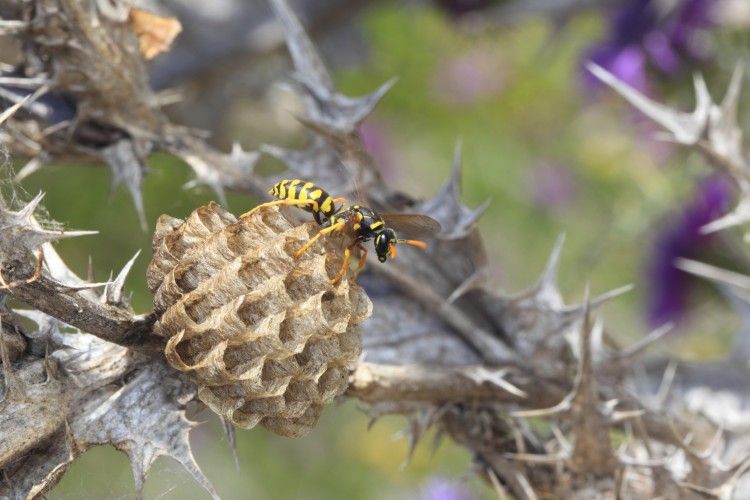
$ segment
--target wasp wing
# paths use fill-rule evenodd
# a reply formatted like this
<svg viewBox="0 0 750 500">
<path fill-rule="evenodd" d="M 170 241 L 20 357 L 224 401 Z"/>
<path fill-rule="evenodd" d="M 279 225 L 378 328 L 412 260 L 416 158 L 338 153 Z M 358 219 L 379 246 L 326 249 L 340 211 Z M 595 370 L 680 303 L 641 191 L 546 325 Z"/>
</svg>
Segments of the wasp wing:
<svg viewBox="0 0 750 500">
<path fill-rule="evenodd" d="M 418 237 L 431 237 L 436 235 L 441 231 L 441 227 L 440 223 L 431 217 L 420 214 L 379 214 L 385 222 L 386 226 L 391 228 L 400 235 L 402 232 L 409 236 Z"/>
</svg>

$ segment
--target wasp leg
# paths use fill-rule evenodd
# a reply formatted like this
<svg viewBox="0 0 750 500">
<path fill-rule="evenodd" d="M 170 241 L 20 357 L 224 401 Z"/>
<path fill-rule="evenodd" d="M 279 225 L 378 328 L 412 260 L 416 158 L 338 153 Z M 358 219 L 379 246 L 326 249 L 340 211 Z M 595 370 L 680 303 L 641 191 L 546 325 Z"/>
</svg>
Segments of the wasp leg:
<svg viewBox="0 0 750 500">
<path fill-rule="evenodd" d="M 355 281 L 359 273 L 363 267 L 366 259 L 367 254 L 367 250 L 360 244 L 356 244 L 352 247 L 356 247 L 359 255 L 359 261 L 358 266 L 354 274 L 351 279 L 352 283 Z M 341 279 L 348 268 L 349 260 L 351 253 L 351 247 L 347 247 L 344 254 L 344 261 L 340 270 L 338 274 L 332 282 L 333 285 L 336 285 Z"/>
<path fill-rule="evenodd" d="M 329 233 L 342 230 L 346 224 L 346 221 L 341 221 L 331 226 L 321 230 L 316 236 L 311 239 L 301 248 L 296 252 L 295 251 L 294 257 L 298 257 L 301 255 L 321 237 Z"/>
<path fill-rule="evenodd" d="M 357 277 L 364 265 L 367 255 L 367 251 L 365 247 L 360 244 L 356 244 L 357 247 L 360 253 L 360 258 L 357 269 L 352 277 L 351 282 L 355 281 Z"/>
<path fill-rule="evenodd" d="M 344 205 L 346 205 L 348 204 L 348 200 L 344 198 L 335 198 L 334 200 L 333 198 L 333 203 L 340 203 Z"/>
<path fill-rule="evenodd" d="M 284 199 L 282 200 L 276 200 L 262 204 L 257 206 L 251 210 L 241 215 L 240 219 L 246 218 L 258 210 L 264 207 L 277 206 L 289 206 L 293 205 L 300 206 L 312 206 L 315 213 L 319 210 L 318 203 L 319 202 L 312 200 Z"/>
<path fill-rule="evenodd" d="M 330 282 L 335 286 L 341 279 L 345 273 L 348 268 L 349 260 L 351 253 L 351 247 L 347 247 L 344 253 L 343 263 L 339 272 L 335 278 Z"/>
</svg>

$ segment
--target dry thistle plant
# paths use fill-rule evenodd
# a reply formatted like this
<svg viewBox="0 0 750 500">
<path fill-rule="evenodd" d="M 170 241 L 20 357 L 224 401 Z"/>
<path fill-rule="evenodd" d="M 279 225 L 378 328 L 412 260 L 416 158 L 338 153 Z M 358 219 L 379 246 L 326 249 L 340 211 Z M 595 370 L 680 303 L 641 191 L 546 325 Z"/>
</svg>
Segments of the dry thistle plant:
<svg viewBox="0 0 750 500">
<path fill-rule="evenodd" d="M 20 105 L 6 112 L 0 138 L 11 154 L 31 157 L 20 178 L 56 159 L 104 160 L 131 191 L 137 210 L 142 214 L 140 187 L 145 159 L 152 151 L 165 150 L 185 160 L 196 173 L 196 182 L 211 186 L 221 199 L 225 188 L 260 195 L 276 180 L 258 177 L 251 169 L 260 154 L 273 155 L 289 167 L 284 176 L 308 179 L 348 197 L 355 190 L 342 172 L 351 172 L 375 209 L 394 212 L 404 209 L 432 214 L 444 228 L 425 253 L 405 250 L 396 262 L 375 266 L 357 282 L 380 291 L 370 298 L 346 280 L 334 289 L 329 280 L 340 264 L 336 252 L 314 252 L 292 259 L 289 247 L 309 239 L 318 227 L 293 223 L 276 209 L 258 211 L 251 220 L 239 221 L 216 205 L 199 208 L 183 221 L 163 216 L 156 227 L 149 285 L 155 295 L 153 312 L 138 315 L 130 307 L 123 287 L 132 261 L 109 283 L 92 283 L 75 275 L 55 251 L 52 241 L 85 233 L 43 228 L 33 217 L 42 195 L 21 206 L 0 205 L 0 238 L 2 393 L 0 404 L 0 498 L 40 498 L 59 481 L 73 461 L 93 445 L 112 445 L 129 455 L 139 498 L 150 466 L 158 455 L 174 456 L 213 497 L 219 496 L 192 459 L 186 405 L 197 398 L 240 428 L 260 424 L 284 435 L 301 435 L 315 425 L 321 407 L 342 392 L 365 403 L 373 419 L 385 414 L 406 415 L 412 450 L 431 426 L 473 453 L 475 471 L 500 495 L 521 498 L 741 498 L 749 489 L 750 455 L 746 351 L 738 349 L 743 365 L 724 361 L 701 365 L 679 365 L 669 358 L 643 359 L 645 351 L 667 331 L 661 328 L 634 346 L 611 352 L 602 346 L 602 325 L 591 318 L 593 309 L 628 289 L 623 288 L 567 306 L 554 283 L 563 242 L 560 237 L 536 285 L 516 294 L 499 293 L 487 279 L 485 250 L 475 223 L 487 206 L 469 209 L 460 200 L 460 149 L 456 151 L 452 176 L 431 201 L 411 200 L 385 183 L 361 144 L 357 129 L 393 82 L 362 98 L 340 95 L 318 53 L 285 0 L 271 0 L 295 67 L 294 83 L 306 107 L 302 121 L 312 132 L 309 148 L 298 152 L 267 145 L 261 151 L 224 154 L 166 119 L 148 82 L 138 40 L 128 21 L 128 4 L 119 1 L 15 0 L 0 5 L 0 30 L 22 42 L 14 91 L 0 88 Z M 748 163 L 735 117 L 741 72 L 737 74 L 723 103 L 715 105 L 698 79 L 698 109 L 687 115 L 646 99 L 596 67 L 595 73 L 673 134 L 671 139 L 700 151 L 737 181 L 743 194 L 734 214 L 706 227 L 709 231 L 747 222 Z M 748 279 L 688 261 L 682 267 L 712 279 L 747 304 Z M 357 324 L 365 341 L 361 360 Z"/>
</svg>

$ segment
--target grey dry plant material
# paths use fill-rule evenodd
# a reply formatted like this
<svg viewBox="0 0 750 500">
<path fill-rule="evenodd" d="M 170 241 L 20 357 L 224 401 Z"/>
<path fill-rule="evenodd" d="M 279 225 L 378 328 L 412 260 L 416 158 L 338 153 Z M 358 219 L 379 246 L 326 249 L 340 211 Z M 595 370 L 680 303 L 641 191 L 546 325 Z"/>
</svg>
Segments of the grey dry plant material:
<svg viewBox="0 0 750 500">
<path fill-rule="evenodd" d="M 419 203 L 385 185 L 356 131 L 394 81 L 362 99 L 341 95 L 302 25 L 284 0 L 270 1 L 284 32 L 294 66 L 294 84 L 306 107 L 301 121 L 311 130 L 311 142 L 299 152 L 266 145 L 258 152 L 221 153 L 165 119 L 152 92 L 133 35 L 119 14 L 128 7 L 118 1 L 16 0 L 0 5 L 0 30 L 21 40 L 21 75 L 0 90 L 18 102 L 26 96 L 16 88 L 39 89 L 2 129 L 2 141 L 13 153 L 32 157 L 22 176 L 55 158 L 103 159 L 129 187 L 139 210 L 144 159 L 159 148 L 181 157 L 196 171 L 196 182 L 208 184 L 220 194 L 229 189 L 258 194 L 277 179 L 257 177 L 251 169 L 260 153 L 270 154 L 288 165 L 282 176 L 306 178 L 350 199 L 357 182 L 374 209 L 428 212 L 445 228 L 426 253 L 404 249 L 397 261 L 373 266 L 358 282 L 372 292 L 373 316 L 362 324 L 364 356 L 350 375 L 346 396 L 364 401 L 373 420 L 384 414 L 405 414 L 411 451 L 430 427 L 472 452 L 476 472 L 501 495 L 523 498 L 739 498 L 748 490 L 750 459 L 748 365 L 725 360 L 693 366 L 658 356 L 643 360 L 645 351 L 667 331 L 662 328 L 632 347 L 612 351 L 604 347 L 604 326 L 592 318 L 592 309 L 626 290 L 616 290 L 574 305 L 566 305 L 555 283 L 563 239 L 559 238 L 537 284 L 514 295 L 497 291 L 487 280 L 487 256 L 475 223 L 487 205 L 470 210 L 460 200 L 460 148 L 456 150 L 451 177 L 432 201 Z M 236 284 L 242 260 L 213 250 L 228 249 L 230 227 L 239 227 L 232 216 L 210 207 L 214 228 L 170 256 L 158 252 L 183 224 L 164 217 L 155 235 L 157 256 L 148 282 L 157 292 L 154 313 L 139 316 L 130 309 L 123 288 L 128 265 L 112 283 L 99 284 L 76 277 L 48 243 L 73 234 L 43 229 L 32 217 L 38 198 L 24 208 L 3 203 L 1 208 L 0 271 L 9 288 L 3 289 L 2 330 L 3 398 L 0 402 L 0 497 L 20 498 L 41 496 L 58 482 L 71 462 L 92 445 L 111 444 L 129 455 L 139 498 L 150 464 L 163 453 L 182 463 L 213 497 L 218 496 L 193 461 L 187 435 L 193 425 L 185 417 L 185 404 L 200 397 L 237 422 L 252 423 L 261 413 L 245 412 L 231 396 L 225 406 L 208 396 L 227 389 L 227 374 L 241 378 L 262 363 L 260 387 L 291 394 L 285 378 L 307 373 L 295 359 L 281 376 L 267 361 L 277 353 L 287 360 L 301 338 L 282 338 L 281 327 L 268 336 L 269 348 L 245 358 L 234 372 L 225 354 L 234 350 L 231 340 L 201 328 L 226 312 L 241 338 L 253 331 L 252 321 L 238 321 L 236 303 L 213 303 L 203 289 L 214 278 L 205 276 L 207 268 Z M 735 117 L 740 80 L 737 75 L 724 102 L 715 106 L 699 84 L 699 106 L 694 114 L 680 113 L 646 99 L 599 70 L 592 70 L 667 129 L 675 140 L 705 153 L 711 163 L 734 176 L 746 200 L 749 168 Z M 750 325 L 748 293 L 737 280 L 713 269 L 682 263 L 721 284 Z M 748 220 L 743 200 L 732 215 L 707 228 L 713 231 Z M 39 246 L 44 248 L 45 267 L 39 279 L 29 284 Z M 286 223 L 283 230 L 302 242 L 312 228 Z M 203 268 L 203 277 L 186 284 L 177 270 Z M 260 289 L 283 302 L 291 284 Z M 73 95 L 77 105 L 66 118 L 59 98 Z M 169 337 L 168 359 L 189 373 L 174 369 L 163 358 L 163 334 Z M 312 254 L 295 264 L 309 270 L 323 254 Z M 321 308 L 326 284 L 320 267 L 316 274 Z M 187 247 L 218 260 L 205 261 L 188 255 Z M 27 316 L 38 326 L 26 330 L 18 319 Z M 738 345 L 748 345 L 749 327 L 738 336 Z M 357 349 L 347 349 L 346 360 L 333 363 L 341 369 Z M 287 301 L 292 308 L 306 307 L 304 301 Z M 247 380 L 230 382 L 247 390 Z M 31 420 L 41 432 L 27 431 Z M 243 305 L 251 292 L 237 299 Z"/>
<path fill-rule="evenodd" d="M 275 207 L 263 209 L 240 221 L 215 204 L 196 209 L 184 222 L 164 215 L 158 220 L 153 245 L 153 258 L 148 271 L 148 283 L 155 296 L 154 307 L 160 316 L 154 331 L 168 339 L 165 354 L 172 367 L 186 374 L 199 385 L 198 396 L 209 408 L 238 427 L 249 429 L 259 424 L 275 433 L 292 437 L 302 436 L 314 427 L 325 406 L 347 389 L 349 369 L 356 364 L 361 353 L 361 336 L 357 325 L 372 315 L 372 305 L 363 290 L 347 279 L 334 287 L 331 282 L 341 265 L 339 253 L 322 251 L 322 244 L 317 244 L 298 259 L 292 255 L 316 233 L 316 223 L 299 225 L 288 219 Z"/>
<path fill-rule="evenodd" d="M 113 445 L 128 454 L 140 496 L 148 469 L 158 456 L 166 454 L 174 457 L 215 497 L 215 491 L 201 473 L 192 457 L 188 434 L 193 425 L 185 417 L 186 404 L 196 396 L 196 386 L 185 377 L 169 368 L 165 361 L 113 343 L 106 334 L 99 337 L 70 328 L 58 319 L 72 313 L 76 322 L 95 334 L 108 326 L 112 336 L 127 317 L 130 326 L 119 333 L 141 329 L 149 322 L 133 313 L 123 295 L 124 272 L 109 284 L 95 284 L 81 279 L 66 266 L 49 242 L 66 237 L 87 234 L 43 229 L 32 216 L 36 199 L 19 210 L 10 210 L 4 199 L 0 211 L 3 233 L 0 245 L 3 278 L 11 287 L 4 289 L 0 304 L 2 368 L 0 411 L 0 498 L 35 498 L 43 495 L 60 480 L 72 462 L 91 447 L 106 444 Z M 39 246 L 44 249 L 46 269 L 38 280 L 27 284 L 24 279 L 32 275 L 35 265 L 27 259 Z M 19 308 L 8 304 L 10 294 L 37 309 Z M 37 327 L 29 331 L 19 320 L 25 316 Z"/>
</svg>

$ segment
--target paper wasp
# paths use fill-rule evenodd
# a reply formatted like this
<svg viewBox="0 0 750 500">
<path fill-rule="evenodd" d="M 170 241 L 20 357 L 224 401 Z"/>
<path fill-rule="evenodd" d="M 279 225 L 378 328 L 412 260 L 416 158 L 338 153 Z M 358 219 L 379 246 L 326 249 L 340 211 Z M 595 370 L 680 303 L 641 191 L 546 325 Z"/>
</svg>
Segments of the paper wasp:
<svg viewBox="0 0 750 500">
<path fill-rule="evenodd" d="M 427 237 L 436 235 L 441 229 L 440 224 L 429 216 L 418 214 L 380 214 L 369 208 L 359 205 L 346 206 L 347 200 L 340 198 L 333 198 L 323 189 L 310 182 L 299 180 L 285 180 L 276 184 L 269 192 L 276 200 L 262 204 L 241 216 L 245 218 L 260 208 L 274 205 L 295 206 L 312 213 L 315 220 L 321 227 L 321 231 L 295 253 L 294 257 L 299 257 L 321 237 L 327 234 L 339 233 L 348 236 L 351 241 L 345 249 L 343 265 L 332 282 L 335 286 L 341 279 L 348 268 L 349 260 L 353 248 L 356 248 L 360 256 L 358 266 L 351 280 L 356 279 L 365 262 L 367 251 L 361 243 L 374 239 L 374 246 L 378 259 L 382 264 L 389 258 L 396 258 L 396 244 L 404 243 L 426 249 L 426 244 L 421 241 L 402 239 L 397 238 L 397 231 L 402 231 L 418 237 Z"/>
</svg>

